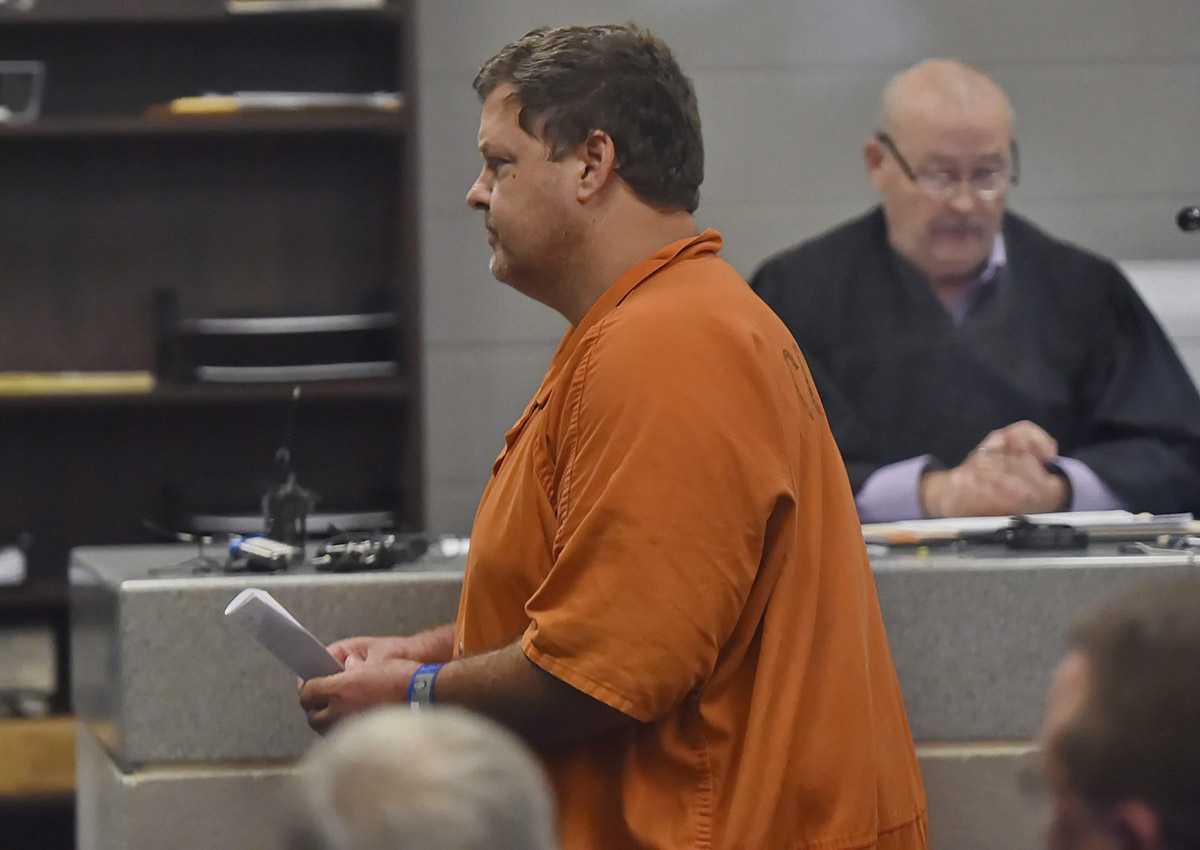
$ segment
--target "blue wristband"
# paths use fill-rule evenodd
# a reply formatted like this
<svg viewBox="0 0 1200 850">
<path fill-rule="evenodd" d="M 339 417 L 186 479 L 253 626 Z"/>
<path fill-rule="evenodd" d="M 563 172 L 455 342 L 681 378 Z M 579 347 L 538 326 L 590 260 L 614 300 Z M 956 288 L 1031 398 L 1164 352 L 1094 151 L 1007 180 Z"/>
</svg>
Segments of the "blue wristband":
<svg viewBox="0 0 1200 850">
<path fill-rule="evenodd" d="M 425 664 L 417 668 L 410 681 L 407 693 L 407 698 L 410 703 L 416 705 L 422 705 L 431 704 L 434 699 L 434 687 L 437 676 L 444 664 L 439 663 Z"/>
</svg>

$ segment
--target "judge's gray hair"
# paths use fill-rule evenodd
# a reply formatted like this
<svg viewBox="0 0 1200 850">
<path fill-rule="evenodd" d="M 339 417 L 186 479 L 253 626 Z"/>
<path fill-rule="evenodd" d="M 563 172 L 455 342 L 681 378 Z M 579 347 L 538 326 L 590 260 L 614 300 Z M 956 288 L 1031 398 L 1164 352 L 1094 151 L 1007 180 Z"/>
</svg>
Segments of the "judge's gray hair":
<svg viewBox="0 0 1200 850">
<path fill-rule="evenodd" d="M 296 784 L 299 819 L 287 838 L 290 850 L 552 850 L 556 847 L 550 790 L 541 768 L 519 738 L 489 720 L 451 708 L 423 708 L 417 713 L 406 707 L 381 708 L 345 722 L 312 748 L 299 765 Z"/>
</svg>

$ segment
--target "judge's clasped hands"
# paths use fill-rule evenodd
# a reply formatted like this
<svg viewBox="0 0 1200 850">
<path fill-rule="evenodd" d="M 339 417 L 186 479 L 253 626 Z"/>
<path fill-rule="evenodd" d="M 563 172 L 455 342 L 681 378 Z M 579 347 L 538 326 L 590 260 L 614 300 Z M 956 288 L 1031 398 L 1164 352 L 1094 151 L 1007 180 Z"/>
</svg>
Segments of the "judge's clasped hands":
<svg viewBox="0 0 1200 850">
<path fill-rule="evenodd" d="M 1070 503 L 1070 490 L 1066 477 L 1052 465 L 1058 450 L 1057 442 L 1042 428 L 1030 421 L 1020 421 L 991 432 L 958 466 L 947 470 L 933 469 L 923 474 L 920 485 L 920 498 L 923 511 L 927 517 L 1006 515 L 1049 512 L 1065 509 Z"/>
</svg>

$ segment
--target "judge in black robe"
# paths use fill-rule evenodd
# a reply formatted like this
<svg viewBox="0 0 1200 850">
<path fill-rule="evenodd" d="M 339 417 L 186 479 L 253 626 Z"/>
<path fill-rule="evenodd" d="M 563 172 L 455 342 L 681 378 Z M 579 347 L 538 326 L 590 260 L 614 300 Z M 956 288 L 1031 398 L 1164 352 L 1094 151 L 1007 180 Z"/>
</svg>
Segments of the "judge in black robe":
<svg viewBox="0 0 1200 850">
<path fill-rule="evenodd" d="M 890 246 L 884 214 L 878 209 L 768 260 L 752 278 L 752 286 L 789 326 L 808 361 L 856 493 L 879 467 L 927 454 L 948 467 L 957 466 L 991 431 L 1021 420 L 1033 421 L 1059 442 L 1059 455 L 1083 461 L 1130 511 L 1200 513 L 1200 399 L 1174 348 L 1126 278 L 1111 262 L 1054 239 L 1016 215 L 1005 212 L 1001 231 L 1007 262 L 982 290 L 958 327 L 922 275 Z"/>
</svg>

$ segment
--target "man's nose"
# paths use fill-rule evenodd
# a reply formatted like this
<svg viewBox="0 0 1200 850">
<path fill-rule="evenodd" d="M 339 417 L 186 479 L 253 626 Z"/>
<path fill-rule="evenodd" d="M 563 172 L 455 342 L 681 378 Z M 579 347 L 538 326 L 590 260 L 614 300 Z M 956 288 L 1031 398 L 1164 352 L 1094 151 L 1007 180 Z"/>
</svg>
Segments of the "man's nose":
<svg viewBox="0 0 1200 850">
<path fill-rule="evenodd" d="M 974 208 L 979 199 L 973 190 L 967 178 L 960 178 L 953 186 L 951 193 L 948 199 L 949 204 L 956 210 L 968 211 Z"/>
<path fill-rule="evenodd" d="M 481 173 L 477 178 L 468 191 L 466 197 L 466 201 L 469 207 L 475 210 L 482 211 L 488 210 L 490 203 L 490 185 L 488 185 L 485 178 L 485 174 Z"/>
</svg>

